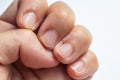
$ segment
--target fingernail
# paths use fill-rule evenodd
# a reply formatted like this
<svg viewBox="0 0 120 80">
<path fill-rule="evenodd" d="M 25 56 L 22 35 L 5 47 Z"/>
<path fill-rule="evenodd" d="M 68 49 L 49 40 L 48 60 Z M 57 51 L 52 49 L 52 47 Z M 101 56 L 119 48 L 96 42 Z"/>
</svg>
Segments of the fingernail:
<svg viewBox="0 0 120 80">
<path fill-rule="evenodd" d="M 71 67 L 73 70 L 75 72 L 79 74 L 80 73 L 84 70 L 84 62 L 82 61 L 78 61 L 80 62 L 77 62 L 71 65 Z"/>
<path fill-rule="evenodd" d="M 59 44 L 56 48 L 56 51 L 59 56 L 64 59 L 68 59 L 71 55 L 73 51 L 73 48 L 71 44 L 67 43 L 63 44 Z"/>
<path fill-rule="evenodd" d="M 58 39 L 58 35 L 56 31 L 54 30 L 50 30 L 46 32 L 41 36 L 41 40 L 44 45 L 49 48 L 54 48 Z"/>
<path fill-rule="evenodd" d="M 22 21 L 26 28 L 33 29 L 34 26 L 36 22 L 36 16 L 34 12 L 30 12 L 25 14 L 24 13 L 23 20 L 24 21 Z"/>
</svg>

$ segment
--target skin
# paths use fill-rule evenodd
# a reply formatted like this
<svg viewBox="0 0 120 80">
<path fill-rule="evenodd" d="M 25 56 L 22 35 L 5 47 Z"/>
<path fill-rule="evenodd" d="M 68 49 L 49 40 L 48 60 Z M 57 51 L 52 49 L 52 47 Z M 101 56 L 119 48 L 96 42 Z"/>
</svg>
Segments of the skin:
<svg viewBox="0 0 120 80">
<path fill-rule="evenodd" d="M 72 11 L 65 3 L 61 2 L 57 2 L 48 7 L 46 1 L 44 0 L 14 0 L 13 4 L 9 7 L 5 13 L 0 17 L 0 45 L 0 76 L 1 80 L 54 80 L 90 80 L 93 75 L 96 71 L 98 67 L 98 62 L 96 57 L 94 53 L 88 49 L 92 40 L 91 35 L 88 30 L 84 27 L 80 25 L 74 25 L 75 19 L 74 13 Z M 34 16 L 33 22 L 32 22 L 28 24 L 24 19 L 28 14 Z M 49 32 L 49 35 L 44 34 Z M 70 53 L 69 56 L 65 54 Z M 28 20 L 27 18 L 27 22 L 31 22 Z M 33 4 L 27 4 L 29 3 L 27 2 L 31 3 Z M 62 47 L 60 46 L 63 45 Z M 69 50 L 71 49 L 72 51 Z M 65 55 L 60 55 L 63 54 Z"/>
</svg>

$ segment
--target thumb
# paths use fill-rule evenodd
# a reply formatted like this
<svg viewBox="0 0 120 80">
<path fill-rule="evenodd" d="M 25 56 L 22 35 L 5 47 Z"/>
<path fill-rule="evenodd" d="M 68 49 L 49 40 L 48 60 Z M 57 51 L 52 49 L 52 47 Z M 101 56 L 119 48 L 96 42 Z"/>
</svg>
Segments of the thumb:
<svg viewBox="0 0 120 80">
<path fill-rule="evenodd" d="M 22 29 L 18 29 L 16 30 L 12 30 L 0 33 L 0 63 L 4 65 L 6 65 L 10 64 L 14 62 L 20 58 L 20 59 L 25 66 L 33 68 L 46 68 L 56 66 L 58 63 L 54 57 L 53 57 L 51 52 L 45 49 L 41 44 L 37 38 L 37 36 L 30 30 Z"/>
</svg>

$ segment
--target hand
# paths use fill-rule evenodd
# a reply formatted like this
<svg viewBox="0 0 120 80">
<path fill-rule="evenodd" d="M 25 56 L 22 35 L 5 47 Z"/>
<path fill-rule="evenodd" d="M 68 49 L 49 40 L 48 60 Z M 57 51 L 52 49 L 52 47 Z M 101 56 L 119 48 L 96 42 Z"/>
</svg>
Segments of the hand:
<svg viewBox="0 0 120 80">
<path fill-rule="evenodd" d="M 43 21 L 42 25 L 38 33 L 38 37 L 41 43 L 46 47 L 45 50 L 54 50 L 54 54 L 57 59 L 58 60 L 63 63 L 66 64 L 68 64 L 67 70 L 70 77 L 76 79 L 83 79 L 93 75 L 93 74 L 96 70 L 98 65 L 97 64 L 96 56 L 90 51 L 87 51 L 91 40 L 90 35 L 90 33 L 83 27 L 73 27 L 74 25 L 74 20 L 73 13 L 66 4 L 59 2 L 55 3 L 51 6 L 48 8 L 47 15 L 40 14 L 40 13 L 44 13 L 44 9 L 46 11 L 44 8 L 43 12 L 38 12 L 41 10 L 36 10 L 39 8 L 35 8 L 36 14 L 39 13 L 37 14 L 41 15 L 37 17 L 38 21 L 39 22 L 36 22 L 35 26 L 32 26 L 35 28 L 30 28 L 31 24 L 27 26 L 26 27 L 26 23 L 25 24 L 21 24 L 25 22 L 26 22 L 26 21 L 22 20 L 22 11 L 23 13 L 26 11 L 31 11 L 29 9 L 31 5 L 27 5 L 25 4 L 27 3 L 23 1 L 28 1 L 26 0 L 22 1 L 24 2 L 21 1 L 20 10 L 19 10 L 17 18 L 17 23 L 20 27 L 25 28 L 27 28 L 35 30 L 40 22 Z M 26 61 L 26 56 L 25 57 L 23 53 L 23 57 L 21 60 L 26 66 L 34 68 L 49 67 L 54 66 L 58 64 L 55 60 L 51 61 L 52 65 L 46 65 L 46 64 L 42 66 L 38 63 L 36 64 L 34 60 L 33 55 L 31 56 L 29 52 L 28 54 L 24 54 L 28 57 L 27 60 L 29 61 Z M 64 59 L 64 56 L 61 56 L 57 53 L 68 53 L 63 51 L 63 52 L 59 51 L 60 50 L 61 50 L 60 48 L 63 48 L 62 50 L 68 46 L 66 44 L 62 47 L 58 48 L 58 46 L 61 44 L 59 43 L 70 43 L 74 49 L 74 51 L 72 55 L 70 55 L 68 59 Z M 59 34 L 59 38 L 58 39 L 54 37 L 52 41 L 50 37 L 46 35 L 49 40 L 44 40 L 42 40 L 46 38 L 43 36 L 42 38 L 43 33 L 44 33 L 51 28 L 55 30 L 51 30 L 52 32 L 47 31 L 49 32 L 46 33 L 55 33 Z M 14 20 L 10 20 L 9 15 L 7 18 L 9 19 L 3 18 L 8 14 L 6 13 L 0 18 L 2 19 L 13 24 L 14 23 L 15 25 L 15 18 L 12 19 Z M 77 68 L 77 71 L 79 71 L 82 66 L 81 65 L 81 64 L 85 63 L 84 64 L 82 72 L 77 72 L 76 71 L 75 67 L 71 66 L 74 65 L 79 65 L 81 66 Z M 37 56 L 39 59 L 39 61 L 45 63 L 43 62 L 49 61 L 47 58 L 42 60 L 43 59 L 39 56 Z M 21 6 L 28 6 L 27 9 L 23 8 L 21 8 Z M 40 16 L 48 16 L 43 20 L 43 18 L 41 17 Z M 45 6 L 45 4 L 40 5 L 37 5 L 38 7 L 43 6 Z M 37 0 L 33 2 L 33 4 L 37 4 Z M 33 58 L 33 64 L 30 59 Z M 24 31 L 20 33 L 27 32 L 28 31 Z M 65 17 L 68 16 L 68 12 L 70 17 Z M 16 17 L 17 16 L 13 15 L 12 17 Z M 29 20 L 29 19 L 27 19 L 27 21 L 28 24 Z M 53 34 L 51 34 L 54 36 L 57 36 Z M 68 56 L 64 54 L 66 57 Z M 43 79 L 44 80 L 46 77 L 43 78 Z M 69 45 L 68 47 L 71 48 Z M 32 13 L 28 14 L 31 15 L 31 14 Z M 57 40 L 55 41 L 54 41 L 55 39 Z M 68 51 L 67 48 L 66 51 Z M 42 61 L 40 61 L 41 58 Z M 16 4 L 18 3 L 13 3 Z M 24 22 L 20 22 L 23 21 L 24 21 Z M 28 40 L 27 37 L 26 39 Z M 56 80 L 59 78 L 55 79 Z M 40 2 L 42 3 L 42 1 Z M 17 10 L 16 8 L 15 10 Z M 13 13 L 15 14 L 17 13 Z M 41 18 L 42 20 L 40 20 Z M 25 47 L 24 49 L 26 49 Z M 34 57 L 36 58 L 36 56 Z M 51 59 L 50 57 L 49 59 Z M 39 72 L 41 72 L 40 70 Z M 60 72 L 59 74 L 61 74 Z M 48 76 L 47 78 L 49 78 Z M 28 78 L 27 80 L 29 80 Z M 51 80 L 53 80 L 52 78 Z M 23 4 L 25 5 L 22 5 Z M 56 24 L 53 24 L 54 23 Z M 31 32 L 30 33 L 31 35 Z M 93 63 L 95 64 L 92 64 Z"/>
</svg>

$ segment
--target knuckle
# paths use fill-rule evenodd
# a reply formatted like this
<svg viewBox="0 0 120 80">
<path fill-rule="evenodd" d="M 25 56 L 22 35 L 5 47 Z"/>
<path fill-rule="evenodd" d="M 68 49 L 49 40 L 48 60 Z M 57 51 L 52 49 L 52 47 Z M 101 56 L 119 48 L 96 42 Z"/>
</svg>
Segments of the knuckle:
<svg viewBox="0 0 120 80">
<path fill-rule="evenodd" d="M 64 9 L 57 7 L 59 8 L 57 8 L 54 10 L 53 11 L 51 14 L 54 16 L 59 19 L 66 19 L 69 15 L 68 16 L 69 13 Z"/>
<path fill-rule="evenodd" d="M 31 30 L 25 30 L 25 28 L 22 32 L 23 36 L 24 35 L 29 37 L 34 34 L 33 33 Z"/>
<path fill-rule="evenodd" d="M 88 29 L 87 29 L 83 26 L 78 26 L 77 25 L 76 30 L 78 30 L 78 33 L 81 39 L 83 39 L 84 43 L 88 45 L 90 45 L 90 44 L 92 41 L 92 36 Z"/>
<path fill-rule="evenodd" d="M 48 9 L 48 14 L 51 13 L 53 14 L 51 15 L 54 15 L 57 19 L 61 19 L 66 21 L 67 24 L 67 22 L 73 24 L 74 20 L 75 22 L 75 17 L 74 13 L 70 7 L 65 3 L 60 1 L 57 2 L 50 6 L 49 11 Z"/>
<path fill-rule="evenodd" d="M 35 35 L 31 30 L 23 29 L 18 29 L 20 30 L 16 30 L 16 36 L 20 35 L 19 36 L 19 38 L 22 38 L 24 40 L 20 42 L 23 42 L 25 39 L 25 41 L 32 40 L 33 39 Z"/>
<path fill-rule="evenodd" d="M 57 16 L 61 18 L 67 18 L 68 16 L 68 14 L 66 10 L 59 9 L 59 13 L 57 10 L 56 12 Z"/>
</svg>

